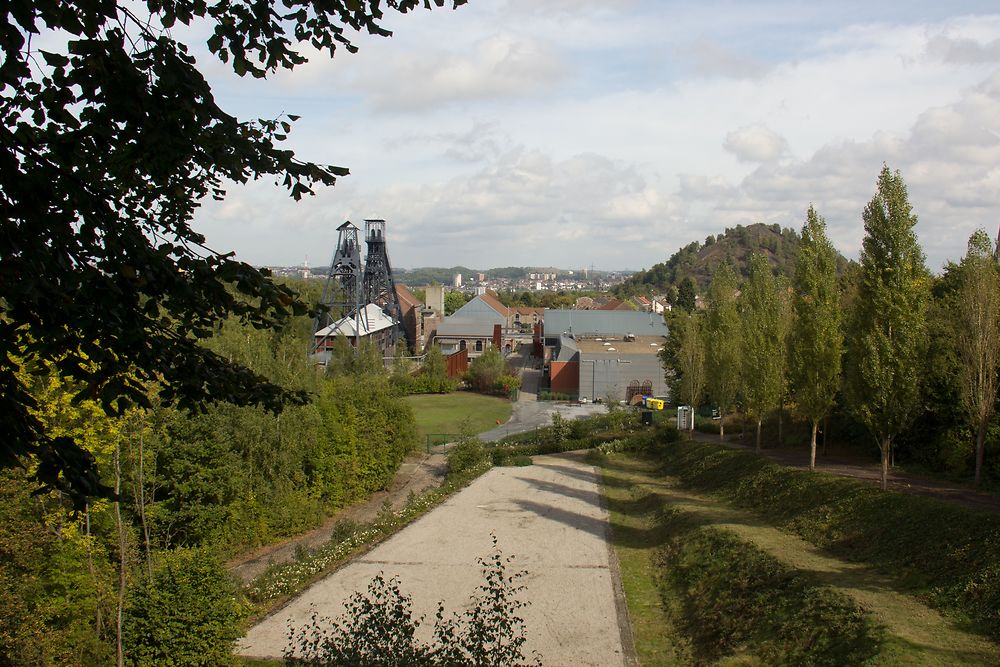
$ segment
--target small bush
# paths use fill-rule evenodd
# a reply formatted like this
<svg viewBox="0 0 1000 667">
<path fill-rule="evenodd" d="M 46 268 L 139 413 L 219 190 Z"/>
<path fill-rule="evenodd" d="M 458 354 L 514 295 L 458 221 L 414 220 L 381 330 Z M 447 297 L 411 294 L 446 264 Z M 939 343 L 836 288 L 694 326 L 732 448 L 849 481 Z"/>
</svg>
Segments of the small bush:
<svg viewBox="0 0 1000 667">
<path fill-rule="evenodd" d="M 537 655 L 532 663 L 526 663 L 522 648 L 526 640 L 523 620 L 517 612 L 528 604 L 517 597 L 524 589 L 516 582 L 525 575 L 523 571 L 506 574 L 513 557 L 502 556 L 493 535 L 493 550 L 489 557 L 476 559 L 482 567 L 484 582 L 472 597 L 469 609 L 461 616 L 455 614 L 446 619 L 443 604 L 438 604 L 433 641 L 428 645 L 416 640 L 416 631 L 424 619 L 412 616 L 412 598 L 402 591 L 398 578 L 384 579 L 381 573 L 370 582 L 367 593 L 355 593 L 346 604 L 346 613 L 335 620 L 313 614 L 311 621 L 302 628 L 289 628 L 289 643 L 285 653 L 287 664 L 314 667 L 349 665 L 353 667 L 450 667 L 460 665 L 475 665 L 485 667 L 517 667 L 529 664 L 540 665 Z"/>
<path fill-rule="evenodd" d="M 457 475 L 481 466 L 487 461 L 488 455 L 481 441 L 474 437 L 463 436 L 459 441 L 450 451 L 447 457 L 449 469 L 448 476 Z"/>
</svg>

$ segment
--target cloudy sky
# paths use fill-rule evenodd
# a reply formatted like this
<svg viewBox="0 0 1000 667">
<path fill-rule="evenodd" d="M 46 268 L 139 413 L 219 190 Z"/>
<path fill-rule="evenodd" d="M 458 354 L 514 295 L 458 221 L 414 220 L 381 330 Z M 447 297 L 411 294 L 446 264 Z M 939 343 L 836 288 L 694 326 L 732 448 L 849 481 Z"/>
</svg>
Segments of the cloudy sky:
<svg viewBox="0 0 1000 667">
<path fill-rule="evenodd" d="M 640 269 L 664 260 L 680 246 L 738 224 L 765 222 L 800 228 L 810 202 L 826 217 L 833 242 L 849 257 L 857 257 L 863 233 L 861 215 L 883 163 L 902 172 L 919 222 L 916 228 L 932 270 L 962 256 L 968 236 L 980 226 L 995 236 L 1000 220 L 1000 17 L 996 2 L 677 2 L 630 0 L 473 0 L 462 8 L 387 16 L 392 39 L 358 36 L 359 54 L 340 52 L 334 61 L 314 54 L 307 65 L 261 82 L 237 78 L 203 51 L 198 59 L 224 108 L 243 118 L 300 115 L 288 142 L 301 158 L 350 168 L 351 176 L 297 204 L 268 181 L 231 188 L 226 202 L 204 204 L 196 224 L 217 250 L 236 250 L 240 258 L 256 264 L 328 263 L 340 222 L 375 217 L 387 219 L 390 258 L 399 267 L 467 265 L 476 268 L 515 265 Z"/>
</svg>

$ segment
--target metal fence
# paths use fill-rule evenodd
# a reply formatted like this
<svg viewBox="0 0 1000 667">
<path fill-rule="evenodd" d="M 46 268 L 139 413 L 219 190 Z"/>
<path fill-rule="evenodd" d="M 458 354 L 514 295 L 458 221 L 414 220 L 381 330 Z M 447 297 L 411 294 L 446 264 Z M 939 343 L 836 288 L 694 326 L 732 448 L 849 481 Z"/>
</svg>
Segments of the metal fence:
<svg viewBox="0 0 1000 667">
<path fill-rule="evenodd" d="M 427 453 L 431 453 L 435 448 L 439 451 L 447 451 L 448 447 L 459 440 L 461 434 L 451 433 L 441 433 L 437 434 L 426 434 L 426 449 Z"/>
</svg>

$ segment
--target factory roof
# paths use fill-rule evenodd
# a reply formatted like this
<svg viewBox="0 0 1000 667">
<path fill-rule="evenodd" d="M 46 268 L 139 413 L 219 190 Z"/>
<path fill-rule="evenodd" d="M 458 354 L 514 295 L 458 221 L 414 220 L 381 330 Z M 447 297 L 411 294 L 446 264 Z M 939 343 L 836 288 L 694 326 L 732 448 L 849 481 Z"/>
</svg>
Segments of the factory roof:
<svg viewBox="0 0 1000 667">
<path fill-rule="evenodd" d="M 636 311 L 544 309 L 544 326 L 547 337 L 557 336 L 563 333 L 572 333 L 577 339 L 599 336 L 621 336 L 632 334 L 638 337 L 649 336 L 666 336 L 668 332 L 662 315 L 646 312 Z"/>
<path fill-rule="evenodd" d="M 638 336 L 631 340 L 625 340 L 621 337 L 604 337 L 577 339 L 575 343 L 580 352 L 589 356 L 596 354 L 622 355 L 655 354 L 659 352 L 666 340 L 663 336 Z"/>
</svg>

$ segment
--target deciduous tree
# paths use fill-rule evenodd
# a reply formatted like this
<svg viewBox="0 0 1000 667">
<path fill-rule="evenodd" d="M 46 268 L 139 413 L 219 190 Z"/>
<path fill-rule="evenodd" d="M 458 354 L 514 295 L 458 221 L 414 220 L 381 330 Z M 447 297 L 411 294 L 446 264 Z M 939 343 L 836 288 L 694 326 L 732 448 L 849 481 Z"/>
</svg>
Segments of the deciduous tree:
<svg viewBox="0 0 1000 667">
<path fill-rule="evenodd" d="M 729 411 L 734 404 L 740 387 L 741 359 L 741 325 L 737 305 L 737 277 L 729 264 L 723 264 L 715 271 L 708 293 L 708 305 L 704 327 L 706 346 L 706 379 L 709 398 L 718 405 L 720 416 L 720 440 L 725 438 L 724 423 Z"/>
<path fill-rule="evenodd" d="M 832 407 L 841 381 L 841 360 L 843 348 L 840 300 L 836 271 L 836 251 L 827 236 L 825 220 L 810 206 L 802 233 L 795 273 L 793 306 L 795 313 L 791 335 L 790 351 L 792 386 L 798 411 L 811 422 L 810 469 L 815 469 L 818 425 Z"/>
<path fill-rule="evenodd" d="M 705 388 L 705 353 L 704 324 L 700 316 L 681 311 L 668 318 L 668 340 L 659 355 L 665 371 L 665 377 L 671 393 L 679 402 L 696 408 L 701 404 Z"/>
<path fill-rule="evenodd" d="M 884 166 L 877 181 L 877 192 L 862 213 L 866 233 L 860 257 L 861 277 L 850 325 L 847 353 L 847 393 L 854 411 L 875 437 L 881 453 L 881 487 L 886 490 L 893 440 L 912 420 L 920 398 L 920 360 L 924 358 L 927 337 L 926 316 L 929 300 L 929 277 L 923 254 L 913 230 L 916 222 L 902 176 Z"/>
<path fill-rule="evenodd" d="M 107 411 L 120 414 L 131 403 L 146 404 L 146 384 L 157 381 L 162 400 L 193 408 L 215 399 L 279 409 L 286 403 L 305 401 L 305 393 L 287 390 L 199 345 L 222 319 L 233 316 L 265 329 L 307 309 L 292 289 L 273 283 L 266 273 L 204 246 L 205 238 L 191 227 L 194 212 L 205 197 L 223 198 L 226 183 L 271 177 L 297 199 L 347 173 L 345 168 L 302 162 L 281 145 L 295 116 L 243 121 L 221 110 L 187 46 L 170 31 L 176 24 L 199 25 L 206 30 L 208 50 L 242 76 L 264 77 L 280 68 L 290 69 L 307 61 L 301 45 L 332 56 L 338 46 L 354 52 L 349 30 L 389 36 L 381 24 L 384 7 L 404 13 L 430 0 L 392 0 L 382 3 L 297 0 L 211 3 L 180 0 L 47 2 L 42 0 L 15 0 L 0 15 L 0 207 L 0 437 L 0 467 L 15 466 L 31 456 L 38 461 L 35 477 L 46 485 L 73 494 L 82 508 L 86 496 L 102 491 L 92 456 L 70 437 L 53 437 L 31 413 L 34 401 L 16 371 L 27 360 L 58 360 L 59 371 L 81 387 L 79 397 L 98 399 Z M 42 33 L 64 37 L 62 49 L 50 39 L 43 50 L 33 38 Z"/>
<path fill-rule="evenodd" d="M 761 427 L 764 416 L 778 405 L 784 388 L 784 345 L 781 328 L 781 304 L 777 285 L 769 263 L 762 253 L 753 253 L 750 263 L 750 274 L 741 296 L 740 307 L 742 334 L 742 385 L 747 411 L 756 421 L 755 449 L 759 452 L 761 448 Z"/>
<path fill-rule="evenodd" d="M 678 291 L 677 306 L 689 313 L 693 312 L 696 306 L 696 287 L 694 281 L 691 277 L 686 277 L 680 284 Z"/>
<path fill-rule="evenodd" d="M 997 397 L 997 373 L 1000 360 L 1000 277 L 991 242 L 984 230 L 978 230 L 969 239 L 967 253 L 961 264 L 961 284 L 957 297 L 957 311 L 953 320 L 961 387 L 962 404 L 976 433 L 975 450 L 975 484 L 980 484 L 984 457 L 986 431 L 994 410 Z"/>
</svg>

